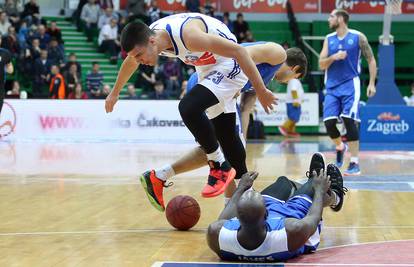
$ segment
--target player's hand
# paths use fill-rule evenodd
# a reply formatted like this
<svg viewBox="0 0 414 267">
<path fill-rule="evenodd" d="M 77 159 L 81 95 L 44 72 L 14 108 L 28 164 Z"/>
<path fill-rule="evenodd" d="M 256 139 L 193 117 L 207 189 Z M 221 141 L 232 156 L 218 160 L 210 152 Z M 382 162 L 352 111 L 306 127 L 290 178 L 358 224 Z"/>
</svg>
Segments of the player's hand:
<svg viewBox="0 0 414 267">
<path fill-rule="evenodd" d="M 294 101 L 292 104 L 294 107 L 299 108 L 301 105 L 302 104 L 298 101 Z"/>
<path fill-rule="evenodd" d="M 367 96 L 369 97 L 373 97 L 376 93 L 376 88 L 374 84 L 369 84 L 367 88 Z"/>
<path fill-rule="evenodd" d="M 258 172 L 247 172 L 242 176 L 238 185 L 238 188 L 243 189 L 241 190 L 245 191 L 252 187 L 253 185 L 254 180 L 258 177 Z"/>
<path fill-rule="evenodd" d="M 116 95 L 111 92 L 106 98 L 105 103 L 105 107 L 106 113 L 109 113 L 113 111 L 114 106 L 118 100 L 118 95 Z"/>
<path fill-rule="evenodd" d="M 330 181 L 327 175 L 327 174 L 326 170 L 323 171 L 321 170 L 318 176 L 315 170 L 312 174 L 313 180 L 313 187 L 315 191 L 316 192 L 323 193 L 323 194 L 327 192 L 330 187 L 331 182 Z"/>
<path fill-rule="evenodd" d="M 269 89 L 266 89 L 262 91 L 256 91 L 257 97 L 264 109 L 267 114 L 271 113 L 270 112 L 270 110 L 273 110 L 273 105 L 277 105 L 277 101 L 278 99 L 276 97 Z"/>
<path fill-rule="evenodd" d="M 341 51 L 343 50 L 339 51 L 333 55 L 334 60 L 342 60 L 346 58 L 347 56 L 347 52 L 345 51 Z"/>
</svg>

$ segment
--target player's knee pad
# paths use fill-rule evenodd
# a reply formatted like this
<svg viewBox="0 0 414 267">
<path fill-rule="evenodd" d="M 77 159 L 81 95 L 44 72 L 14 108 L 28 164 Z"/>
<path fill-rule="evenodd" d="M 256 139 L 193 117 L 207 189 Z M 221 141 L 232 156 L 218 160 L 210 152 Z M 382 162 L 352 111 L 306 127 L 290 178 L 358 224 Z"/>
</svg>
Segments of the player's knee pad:
<svg viewBox="0 0 414 267">
<path fill-rule="evenodd" d="M 350 118 L 342 118 L 347 132 L 346 136 L 348 141 L 358 141 L 359 139 L 359 131 L 358 122 Z"/>
<path fill-rule="evenodd" d="M 324 122 L 328 135 L 333 139 L 340 137 L 340 133 L 336 127 L 337 119 L 331 119 L 324 121 Z"/>
</svg>

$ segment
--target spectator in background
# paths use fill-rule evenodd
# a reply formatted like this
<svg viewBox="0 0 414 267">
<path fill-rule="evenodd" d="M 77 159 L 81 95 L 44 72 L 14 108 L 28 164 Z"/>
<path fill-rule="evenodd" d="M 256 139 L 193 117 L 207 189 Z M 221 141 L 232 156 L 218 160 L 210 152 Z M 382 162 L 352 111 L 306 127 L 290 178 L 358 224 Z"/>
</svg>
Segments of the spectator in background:
<svg viewBox="0 0 414 267">
<path fill-rule="evenodd" d="M 4 11 L 0 11 L 0 35 L 4 35 L 7 34 L 8 30 L 8 29 L 11 25 L 9 21 L 5 12 Z"/>
<path fill-rule="evenodd" d="M 202 10 L 204 14 L 209 16 L 214 17 L 215 7 L 215 5 L 211 3 L 211 0 L 206 0 L 204 6 L 203 5 Z"/>
<path fill-rule="evenodd" d="M 152 0 L 148 12 L 150 21 L 149 23 L 151 24 L 156 21 L 160 19 L 162 16 L 162 14 L 158 6 L 157 0 Z"/>
<path fill-rule="evenodd" d="M 40 15 L 39 6 L 36 2 L 36 0 L 30 0 L 26 5 L 25 3 L 24 9 L 21 16 L 23 19 L 27 21 L 28 25 L 30 25 L 35 24 L 36 25 L 40 24 L 40 19 L 41 19 Z"/>
<path fill-rule="evenodd" d="M 77 83 L 75 86 L 74 92 L 73 90 L 68 96 L 68 99 L 88 99 L 88 95 L 82 90 L 82 85 L 81 83 Z"/>
<path fill-rule="evenodd" d="M 407 97 L 409 96 L 405 96 L 404 99 L 408 106 L 414 106 L 414 81 L 411 85 L 411 96 Z"/>
<path fill-rule="evenodd" d="M 200 12 L 200 1 L 198 0 L 186 0 L 185 4 L 186 6 L 187 12 Z"/>
<path fill-rule="evenodd" d="M 238 13 L 237 16 L 237 20 L 233 22 L 233 27 L 234 33 L 239 43 L 241 43 L 245 41 L 247 33 L 249 30 L 249 26 L 247 22 L 245 21 L 242 13 Z"/>
<path fill-rule="evenodd" d="M 282 47 L 286 50 L 290 48 L 290 46 L 289 42 L 285 41 L 282 43 Z"/>
<path fill-rule="evenodd" d="M 48 81 L 50 78 L 50 69 L 52 64 L 51 63 L 48 59 L 48 55 L 47 50 L 41 50 L 40 57 L 35 60 L 35 62 L 33 72 L 34 75 L 33 80 L 33 93 L 34 97 L 43 97 L 45 96 L 43 91 L 44 87 L 48 85 Z"/>
<path fill-rule="evenodd" d="M 12 53 L 13 57 L 16 58 L 19 56 L 20 50 L 20 49 L 17 36 L 16 34 L 15 27 L 11 26 L 10 26 L 7 33 L 2 39 L 2 47 L 8 50 Z"/>
<path fill-rule="evenodd" d="M 156 81 L 154 88 L 154 90 L 149 96 L 150 99 L 159 100 L 164 100 L 168 99 L 168 96 L 164 90 L 164 85 L 162 81 Z"/>
<path fill-rule="evenodd" d="M 103 86 L 103 82 L 104 78 L 102 73 L 101 73 L 99 69 L 100 67 L 98 63 L 93 61 L 92 66 L 92 71 L 87 74 L 86 81 L 86 87 L 87 85 L 86 91 L 88 94 L 89 98 L 98 98 L 101 94 L 101 90 Z"/>
<path fill-rule="evenodd" d="M 127 6 L 128 16 L 129 14 L 128 22 L 134 21 L 135 19 L 139 19 L 145 23 L 148 23 L 149 21 L 146 10 L 147 8 L 147 4 L 146 6 L 145 0 L 128 0 Z"/>
<path fill-rule="evenodd" d="M 124 98 L 130 100 L 136 100 L 140 98 L 137 96 L 135 86 L 133 84 L 129 84 L 127 87 L 127 96 Z"/>
<path fill-rule="evenodd" d="M 80 17 L 83 7 L 86 5 L 87 1 L 88 0 L 79 0 L 77 8 L 73 13 L 72 15 L 72 19 L 74 23 L 77 27 L 77 31 L 81 31 L 81 21 Z"/>
<path fill-rule="evenodd" d="M 233 23 L 230 19 L 230 17 L 229 12 L 224 12 L 223 15 L 223 23 L 228 27 L 231 32 L 233 32 Z"/>
<path fill-rule="evenodd" d="M 28 46 L 27 42 L 28 40 L 28 34 L 29 30 L 27 27 L 27 22 L 23 21 L 22 21 L 20 25 L 20 27 L 17 36 L 20 48 L 23 50 L 21 51 L 25 51 L 25 50 Z"/>
<path fill-rule="evenodd" d="M 46 32 L 48 33 L 51 38 L 55 38 L 58 42 L 59 43 L 59 47 L 64 51 L 63 46 L 64 40 L 63 42 L 61 30 L 57 27 L 57 25 L 56 21 L 51 21 L 50 23 L 50 27 L 48 27 Z"/>
<path fill-rule="evenodd" d="M 20 14 L 18 6 L 16 0 L 7 0 L 3 7 L 3 9 L 6 13 L 9 18 L 9 19 L 15 27 L 18 26 L 18 25 L 20 21 Z"/>
<path fill-rule="evenodd" d="M 99 16 L 98 24 L 98 28 L 101 29 L 102 29 L 103 26 L 107 24 L 110 24 L 111 19 L 115 19 L 118 20 L 118 16 L 117 14 L 113 12 L 112 8 L 106 8 L 104 13 L 103 14 Z"/>
<path fill-rule="evenodd" d="M 81 19 L 85 24 L 85 32 L 87 36 L 87 39 L 90 43 L 93 39 L 93 34 L 95 29 L 96 31 L 99 15 L 100 9 L 98 5 L 95 4 L 95 0 L 88 0 L 87 4 L 83 6 L 81 14 Z"/>
<path fill-rule="evenodd" d="M 118 31 L 117 20 L 113 18 L 112 20 L 111 18 L 110 24 L 108 24 L 104 25 L 100 32 L 98 40 L 99 46 L 99 50 L 102 52 L 108 52 L 110 55 L 110 60 L 112 64 L 116 64 L 117 62 L 119 48 L 120 44 L 118 40 L 117 39 L 118 35 Z"/>
<path fill-rule="evenodd" d="M 52 99 L 65 99 L 66 95 L 65 82 L 63 77 L 60 73 L 60 67 L 56 65 L 52 65 L 51 68 L 51 74 L 52 74 L 50 82 L 49 89 L 50 95 L 48 96 Z"/>
<path fill-rule="evenodd" d="M 47 49 L 51 39 L 49 34 L 47 32 L 46 34 L 46 29 L 44 25 L 43 26 L 42 24 L 37 27 L 37 30 L 34 35 L 33 38 L 38 38 L 40 42 L 40 48 L 43 49 Z"/>
<path fill-rule="evenodd" d="M 246 37 L 244 41 L 245 42 L 255 42 L 255 40 L 251 31 L 247 31 L 246 33 Z"/>
<path fill-rule="evenodd" d="M 178 97 L 181 86 L 180 87 L 181 69 L 180 64 L 176 59 L 176 58 L 169 57 L 166 62 L 162 65 L 164 76 L 165 76 L 166 94 L 173 97 Z"/>
<path fill-rule="evenodd" d="M 82 72 L 81 69 L 81 65 L 77 60 L 76 54 L 72 52 L 72 53 L 69 54 L 69 58 L 65 66 L 64 71 L 67 72 L 69 71 L 71 65 L 74 64 L 77 66 L 77 72 L 80 77 Z"/>
<path fill-rule="evenodd" d="M 98 0 L 98 2 L 97 2 L 101 8 L 103 10 L 107 10 L 105 9 L 109 8 L 113 9 L 114 7 L 112 0 Z"/>
<path fill-rule="evenodd" d="M 143 94 L 147 94 L 153 91 L 156 80 L 156 76 L 154 71 L 154 67 L 152 66 L 140 64 L 135 84 L 136 89 L 137 88 L 142 88 Z"/>
<path fill-rule="evenodd" d="M 69 71 L 66 72 L 64 77 L 65 79 L 67 92 L 68 94 L 73 93 L 75 88 L 78 83 L 81 83 L 81 77 L 79 73 L 78 74 L 77 65 L 74 63 L 72 63 L 69 68 Z"/>
<path fill-rule="evenodd" d="M 22 98 L 20 97 L 21 93 L 20 88 L 20 83 L 16 80 L 14 80 L 12 86 L 12 90 L 8 91 L 6 94 L 6 98 Z M 23 90 L 22 93 L 24 92 Z"/>
<path fill-rule="evenodd" d="M 102 89 L 101 94 L 99 97 L 101 99 L 106 99 L 106 97 L 110 94 L 111 90 L 111 86 L 107 84 L 104 84 Z"/>
<path fill-rule="evenodd" d="M 30 57 L 32 61 L 32 64 L 34 64 L 35 60 L 39 58 L 41 56 L 41 52 L 40 43 L 39 39 L 36 38 L 32 40 L 32 42 L 29 52 L 30 50 Z"/>
<path fill-rule="evenodd" d="M 56 38 L 52 38 L 50 42 L 50 43 L 48 51 L 48 57 L 52 64 L 57 65 L 61 68 L 64 68 L 65 64 L 65 57 L 63 52 L 59 46 L 59 44 Z"/>
</svg>

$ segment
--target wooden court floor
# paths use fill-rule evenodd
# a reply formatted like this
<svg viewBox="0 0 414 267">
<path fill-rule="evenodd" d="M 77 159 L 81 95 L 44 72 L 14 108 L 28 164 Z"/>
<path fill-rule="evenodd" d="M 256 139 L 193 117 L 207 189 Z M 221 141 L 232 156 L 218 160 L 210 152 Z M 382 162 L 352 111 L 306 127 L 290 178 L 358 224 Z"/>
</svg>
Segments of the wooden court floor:
<svg viewBox="0 0 414 267">
<path fill-rule="evenodd" d="M 193 261 L 212 262 L 218 260 L 206 245 L 205 230 L 208 224 L 216 219 L 223 206 L 223 198 L 207 199 L 200 198 L 200 191 L 206 179 L 207 168 L 201 169 L 175 177 L 173 187 L 166 189 L 165 196 L 167 200 L 179 194 L 192 195 L 200 204 L 202 212 L 200 221 L 193 230 L 186 232 L 175 231 L 170 227 L 163 214 L 152 208 L 138 182 L 137 174 L 150 168 L 158 167 L 177 158 L 194 145 L 188 143 L 180 144 L 100 143 L 25 142 L 0 142 L 0 266 L 150 266 L 156 261 Z M 346 198 L 344 209 L 338 214 L 325 209 L 321 248 L 349 244 L 378 241 L 414 239 L 414 152 L 406 148 L 395 150 L 386 146 L 382 148 L 368 148 L 361 152 L 362 177 L 346 179 L 346 185 L 351 189 Z M 335 158 L 328 139 L 321 137 L 309 137 L 297 142 L 283 142 L 277 139 L 263 143 L 248 143 L 248 165 L 250 169 L 259 171 L 260 175 L 254 186 L 258 189 L 264 188 L 282 174 L 300 181 L 308 167 L 310 156 L 317 151 L 325 151 L 329 162 Z"/>
</svg>

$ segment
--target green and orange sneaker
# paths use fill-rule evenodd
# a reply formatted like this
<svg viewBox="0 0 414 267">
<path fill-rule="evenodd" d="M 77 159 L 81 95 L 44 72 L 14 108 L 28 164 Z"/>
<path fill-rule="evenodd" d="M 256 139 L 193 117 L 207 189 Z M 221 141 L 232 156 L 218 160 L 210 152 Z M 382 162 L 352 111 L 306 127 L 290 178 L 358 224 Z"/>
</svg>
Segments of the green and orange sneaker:
<svg viewBox="0 0 414 267">
<path fill-rule="evenodd" d="M 163 189 L 164 187 L 168 187 L 172 185 L 172 182 L 166 185 L 166 182 L 156 177 L 155 170 L 151 170 L 151 171 L 144 172 L 140 177 L 140 181 L 143 188 L 149 200 L 153 207 L 162 212 L 166 209 L 165 208 L 163 197 Z"/>
</svg>

